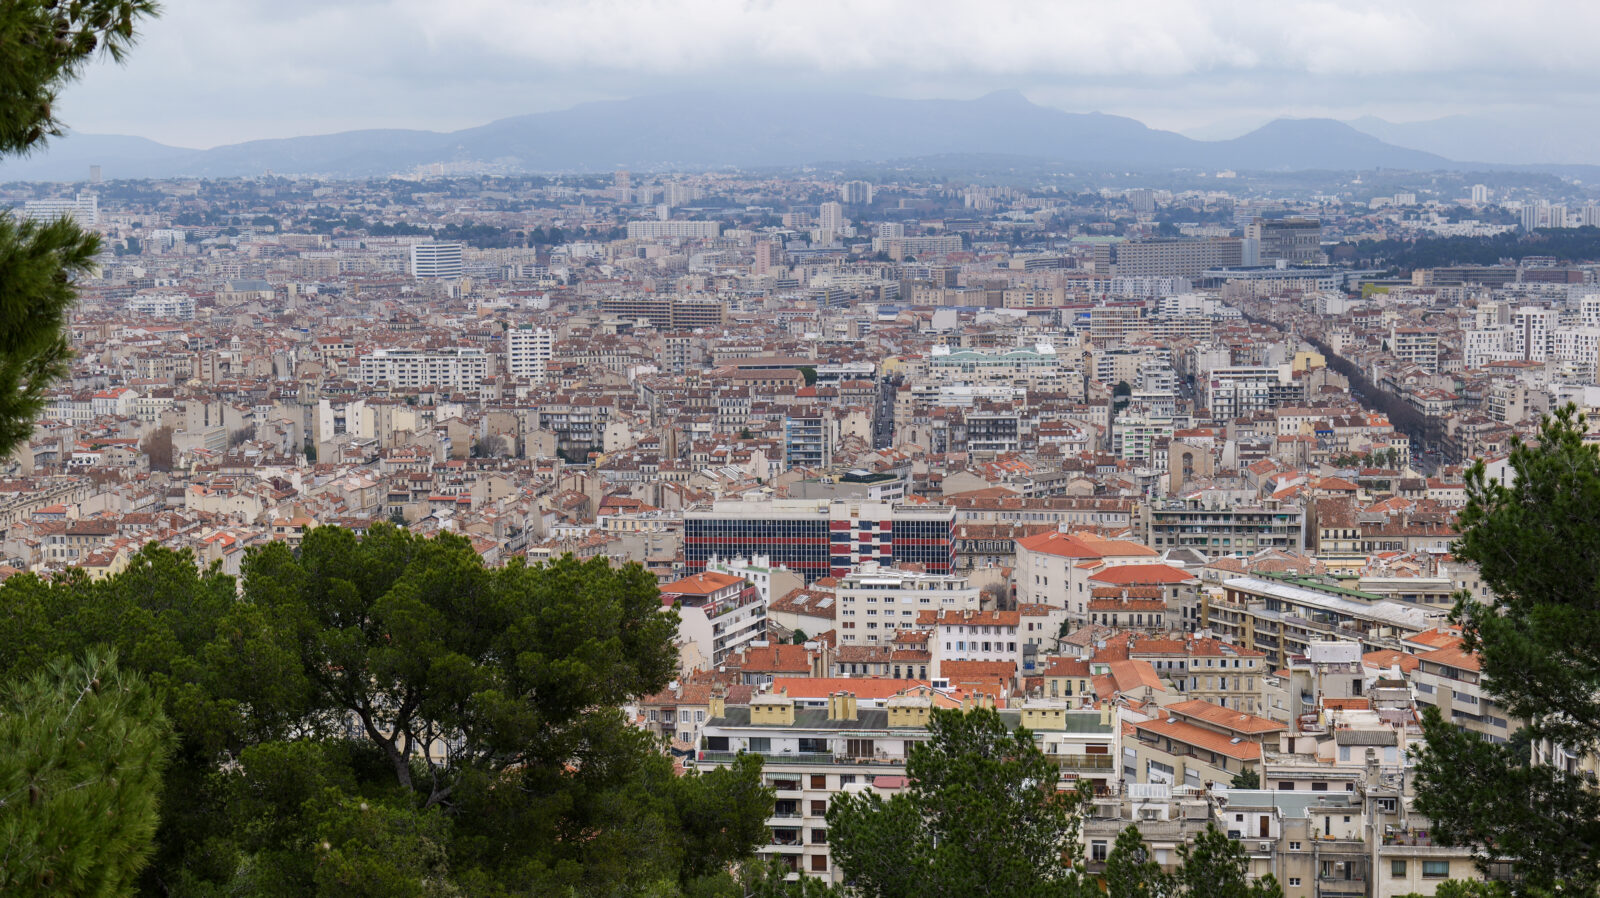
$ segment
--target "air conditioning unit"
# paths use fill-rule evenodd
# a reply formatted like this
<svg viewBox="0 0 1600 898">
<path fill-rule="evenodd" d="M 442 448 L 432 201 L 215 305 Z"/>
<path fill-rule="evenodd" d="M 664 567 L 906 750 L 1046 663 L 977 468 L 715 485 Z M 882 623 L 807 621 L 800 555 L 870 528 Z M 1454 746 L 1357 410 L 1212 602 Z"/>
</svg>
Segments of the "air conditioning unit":
<svg viewBox="0 0 1600 898">
<path fill-rule="evenodd" d="M 1259 850 L 1263 852 L 1268 852 L 1272 850 L 1273 843 L 1269 841 L 1263 841 L 1259 843 Z"/>
</svg>

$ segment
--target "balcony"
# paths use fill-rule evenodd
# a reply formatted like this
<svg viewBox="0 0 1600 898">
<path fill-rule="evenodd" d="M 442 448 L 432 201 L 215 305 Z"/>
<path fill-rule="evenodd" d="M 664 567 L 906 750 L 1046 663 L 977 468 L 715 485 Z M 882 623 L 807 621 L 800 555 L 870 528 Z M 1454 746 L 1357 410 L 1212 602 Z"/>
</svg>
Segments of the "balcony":
<svg viewBox="0 0 1600 898">
<path fill-rule="evenodd" d="M 1116 757 L 1109 754 L 1054 754 L 1049 756 L 1064 771 L 1093 770 L 1116 770 Z"/>
<path fill-rule="evenodd" d="M 854 757 L 826 752 L 785 752 L 777 753 L 745 752 L 760 755 L 765 765 L 860 765 L 904 767 L 904 756 L 890 755 L 871 757 Z M 698 753 L 698 761 L 703 763 L 722 764 L 732 763 L 738 756 L 740 752 L 703 750 Z"/>
</svg>

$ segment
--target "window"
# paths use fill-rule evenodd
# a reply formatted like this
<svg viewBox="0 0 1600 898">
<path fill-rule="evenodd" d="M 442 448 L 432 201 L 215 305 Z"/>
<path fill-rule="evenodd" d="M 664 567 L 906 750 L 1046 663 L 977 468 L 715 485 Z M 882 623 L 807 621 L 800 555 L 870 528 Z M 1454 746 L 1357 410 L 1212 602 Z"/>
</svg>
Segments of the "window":
<svg viewBox="0 0 1600 898">
<path fill-rule="evenodd" d="M 1426 879 L 1439 879 L 1448 878 L 1449 874 L 1449 861 L 1425 861 L 1422 862 L 1422 876 Z"/>
<path fill-rule="evenodd" d="M 689 710 L 686 709 L 679 712 L 679 720 L 682 722 L 689 722 L 691 718 Z"/>
<path fill-rule="evenodd" d="M 1103 840 L 1096 840 L 1091 842 L 1091 861 L 1103 862 L 1107 859 L 1108 853 L 1107 842 Z"/>
<path fill-rule="evenodd" d="M 767 753 L 771 751 L 771 741 L 770 737 L 751 737 L 749 740 L 749 748 L 750 752 Z"/>
<path fill-rule="evenodd" d="M 812 774 L 810 777 L 810 788 L 815 789 L 826 789 L 826 782 L 827 778 L 825 774 Z"/>
<path fill-rule="evenodd" d="M 815 828 L 811 830 L 811 844 L 827 844 L 827 828 Z"/>
<path fill-rule="evenodd" d="M 820 817 L 825 816 L 827 803 L 825 800 L 812 800 L 810 803 L 810 810 L 811 816 L 815 816 Z"/>
<path fill-rule="evenodd" d="M 1320 792 L 1324 792 L 1328 791 L 1328 782 L 1312 782 L 1312 791 Z"/>
<path fill-rule="evenodd" d="M 1393 860 L 1391 863 L 1391 875 L 1395 878 L 1402 878 L 1406 876 L 1407 870 L 1407 862 L 1404 860 Z"/>
<path fill-rule="evenodd" d="M 1297 851 L 1301 850 L 1301 843 L 1297 841 L 1292 841 L 1288 844 L 1291 851 Z"/>
<path fill-rule="evenodd" d="M 1300 878 L 1296 877 L 1290 877 L 1288 880 L 1288 884 L 1295 887 L 1300 886 L 1301 882 Z"/>
<path fill-rule="evenodd" d="M 1280 781 L 1277 788 L 1282 791 L 1294 791 L 1294 782 L 1290 781 Z"/>
<path fill-rule="evenodd" d="M 813 872 L 827 872 L 827 859 L 825 855 L 811 855 L 810 870 Z"/>
</svg>

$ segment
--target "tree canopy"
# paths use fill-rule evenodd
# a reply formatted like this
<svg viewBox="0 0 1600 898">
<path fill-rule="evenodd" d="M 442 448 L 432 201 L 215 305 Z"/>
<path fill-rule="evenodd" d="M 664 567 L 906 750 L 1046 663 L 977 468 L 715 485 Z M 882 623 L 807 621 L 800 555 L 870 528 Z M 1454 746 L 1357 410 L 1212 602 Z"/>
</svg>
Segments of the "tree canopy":
<svg viewBox="0 0 1600 898">
<path fill-rule="evenodd" d="M 67 218 L 49 222 L 21 221 L 0 211 L 0 458 L 29 438 L 35 420 L 43 408 L 46 389 L 66 374 L 70 352 L 66 332 L 68 311 L 75 298 L 70 279 L 90 271 L 100 240 Z M 0 155 L 22 154 L 39 149 L 48 138 L 64 133 L 57 106 L 60 89 L 77 78 L 98 53 L 119 61 L 134 42 L 137 25 L 157 10 L 152 0 L 75 0 L 71 3 L 19 0 L 0 5 Z"/>
<path fill-rule="evenodd" d="M 1549 763 L 1530 764 L 1529 745 L 1563 749 L 1578 758 L 1600 749 L 1600 450 L 1585 440 L 1585 421 L 1570 405 L 1543 419 L 1536 443 L 1513 445 L 1504 484 L 1479 461 L 1467 474 L 1467 503 L 1460 515 L 1461 537 L 1452 551 L 1477 565 L 1494 601 L 1460 592 L 1452 617 L 1462 628 L 1465 648 L 1476 653 L 1483 691 L 1510 721 L 1522 721 L 1524 729 L 1510 744 L 1496 744 L 1459 729 L 1432 708 L 1425 715 L 1426 747 L 1418 759 L 1417 809 L 1432 820 L 1434 837 L 1444 844 L 1477 846 L 1483 859 L 1511 859 L 1526 886 L 1591 892 L 1600 887 L 1600 793 L 1592 776 Z"/>
<path fill-rule="evenodd" d="M 1078 836 L 1087 792 L 1058 789 L 1059 767 L 1035 745 L 1027 729 L 1008 730 L 997 712 L 987 707 L 967 711 L 933 710 L 928 740 L 912 746 L 907 762 L 908 789 L 886 800 L 874 792 L 837 795 L 828 811 L 831 855 L 857 891 L 871 898 L 911 898 L 928 895 L 1058 896 L 1078 894 L 1083 882 Z"/>
<path fill-rule="evenodd" d="M 160 781 L 161 820 L 140 890 L 153 895 L 528 895 L 735 894 L 733 868 L 763 840 L 772 802 L 755 755 L 726 768 L 680 777 L 657 739 L 628 722 L 619 709 L 630 697 L 662 689 L 676 671 L 676 614 L 662 609 L 653 577 L 636 565 L 613 569 L 604 559 L 486 567 L 467 539 L 447 534 L 425 539 L 383 522 L 362 536 L 336 527 L 312 528 L 297 548 L 278 541 L 250 551 L 239 583 L 213 566 L 200 571 L 190 553 L 147 545 L 121 574 L 95 581 L 74 570 L 49 581 L 24 573 L 0 583 L 0 679 L 102 646 L 117 652 L 123 670 L 148 681 L 172 730 L 173 760 Z"/>
<path fill-rule="evenodd" d="M 120 669 L 113 656 L 92 652 L 80 661 L 61 659 L 28 677 L 7 683 L 0 704 L 0 891 L 21 893 L 46 892 L 90 896 L 114 896 L 127 893 L 153 852 L 162 772 L 168 759 L 170 729 L 156 693 L 137 675 Z"/>
</svg>

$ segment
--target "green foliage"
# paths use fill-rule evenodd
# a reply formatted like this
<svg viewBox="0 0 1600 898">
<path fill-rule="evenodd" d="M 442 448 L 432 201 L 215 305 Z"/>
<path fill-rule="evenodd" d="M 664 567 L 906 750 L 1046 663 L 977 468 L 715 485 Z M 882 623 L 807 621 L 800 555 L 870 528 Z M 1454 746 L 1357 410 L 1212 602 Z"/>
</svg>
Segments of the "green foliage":
<svg viewBox="0 0 1600 898">
<path fill-rule="evenodd" d="M 1251 790 L 1260 788 L 1260 775 L 1254 768 L 1245 768 L 1233 777 L 1230 784 L 1231 788 L 1238 789 Z"/>
<path fill-rule="evenodd" d="M 1428 237 L 1411 240 L 1396 238 L 1374 241 L 1364 241 L 1354 244 L 1351 260 L 1364 266 L 1395 267 L 1403 271 L 1456 265 L 1494 265 L 1506 260 L 1516 261 L 1528 255 L 1553 256 L 1562 261 L 1582 262 L 1600 258 L 1600 228 L 1573 228 L 1540 229 L 1530 233 L 1508 232 L 1490 237 Z"/>
<path fill-rule="evenodd" d="M 1175 881 L 1185 898 L 1282 898 L 1282 890 L 1275 878 L 1270 874 L 1259 879 L 1251 879 L 1248 873 L 1248 862 L 1242 846 L 1211 824 L 1191 843 L 1179 848 L 1180 864 Z"/>
<path fill-rule="evenodd" d="M 45 223 L 18 221 L 7 213 L 0 213 L 0 458 L 8 454 L 29 437 L 49 386 L 66 374 L 70 352 L 65 330 L 69 308 L 75 297 L 70 278 L 90 270 L 92 257 L 100 250 L 99 238 L 66 219 Z M 46 138 L 63 132 L 54 107 L 61 87 L 79 77 L 98 51 L 120 61 L 133 42 L 136 24 L 157 9 L 151 0 L 75 0 L 71 3 L 18 0 L 0 6 L 0 154 L 22 154 L 39 147 Z"/>
<path fill-rule="evenodd" d="M 802 375 L 806 386 L 814 386 L 818 378 L 818 373 L 815 367 L 809 366 L 801 366 L 798 369 Z"/>
<path fill-rule="evenodd" d="M 1175 893 L 1176 878 L 1163 872 L 1158 864 L 1151 858 L 1137 827 L 1130 825 L 1121 832 L 1107 858 L 1103 879 L 1107 896 L 1111 898 L 1167 898 Z"/>
<path fill-rule="evenodd" d="M 886 800 L 874 792 L 838 795 L 827 813 L 832 856 L 861 895 L 892 898 L 935 895 L 1057 896 L 1079 894 L 1085 885 L 1073 858 L 1087 792 L 1058 790 L 1059 768 L 1037 748 L 1027 730 L 1008 731 L 995 710 L 980 708 L 969 712 L 934 710 L 930 725 L 931 739 L 912 748 L 907 764 L 909 789 Z"/>
<path fill-rule="evenodd" d="M 1459 516 L 1463 535 L 1454 548 L 1456 556 L 1475 562 L 1497 601 L 1491 606 L 1466 593 L 1458 594 L 1454 617 L 1462 626 L 1467 648 L 1477 652 L 1485 690 L 1508 718 L 1526 720 L 1525 742 L 1547 740 L 1580 754 L 1600 750 L 1600 452 L 1584 441 L 1584 422 L 1571 405 L 1544 419 L 1535 445 L 1515 444 L 1508 463 L 1515 479 L 1507 485 L 1490 478 L 1481 461 L 1467 473 L 1468 503 Z M 1427 743 L 1418 760 L 1417 809 L 1433 821 L 1433 836 L 1444 844 L 1476 845 L 1483 854 L 1513 860 L 1529 887 L 1589 891 L 1600 887 L 1600 792 L 1592 778 L 1545 765 L 1530 765 L 1517 746 L 1493 744 L 1457 729 L 1431 708 L 1423 721 Z"/>
<path fill-rule="evenodd" d="M 24 679 L 8 682 L 0 709 L 0 891 L 112 897 L 127 894 L 153 850 L 162 773 L 170 752 L 170 730 L 156 693 L 137 675 L 120 669 L 113 654 L 88 653 L 82 662 L 58 661 Z"/>
<path fill-rule="evenodd" d="M 0 15 L 0 98 L 0 153 L 10 154 L 28 152 L 49 136 L 61 136 L 64 127 L 54 109 L 61 88 L 80 76 L 99 51 L 120 62 L 134 41 L 136 25 L 157 12 L 157 5 L 149 0 L 77 0 L 69 3 L 21 0 L 5 4 Z"/>
<path fill-rule="evenodd" d="M 31 436 L 34 421 L 43 409 L 46 389 L 67 373 L 71 353 L 65 329 L 75 294 L 68 277 L 90 271 L 100 240 L 66 218 L 46 223 L 18 220 L 0 212 L 0 456 L 5 456 Z"/>
<path fill-rule="evenodd" d="M 1509 886 L 1502 882 L 1497 882 L 1462 880 L 1445 880 L 1436 885 L 1432 898 L 1511 898 L 1512 892 Z M 1417 893 L 1409 893 L 1400 898 L 1427 898 Z"/>
<path fill-rule="evenodd" d="M 772 800 L 753 756 L 725 769 L 679 778 L 656 738 L 632 725 L 617 708 L 631 696 L 660 690 L 676 670 L 676 616 L 662 611 L 654 578 L 637 566 L 614 569 L 601 560 L 487 568 L 465 539 L 445 534 L 428 540 L 380 523 L 361 538 L 338 528 L 312 528 L 297 550 L 278 542 L 251 551 L 244 563 L 244 588 L 216 569 L 198 570 L 191 554 L 147 545 L 121 574 L 96 582 L 74 571 L 48 581 L 23 573 L 0 583 L 0 678 L 32 671 L 54 659 L 106 645 L 158 691 L 175 732 L 173 760 L 161 785 L 162 820 L 143 888 L 165 896 L 216 896 L 523 894 L 633 895 L 656 889 L 670 895 L 734 886 L 729 872 L 763 840 Z"/>
</svg>

